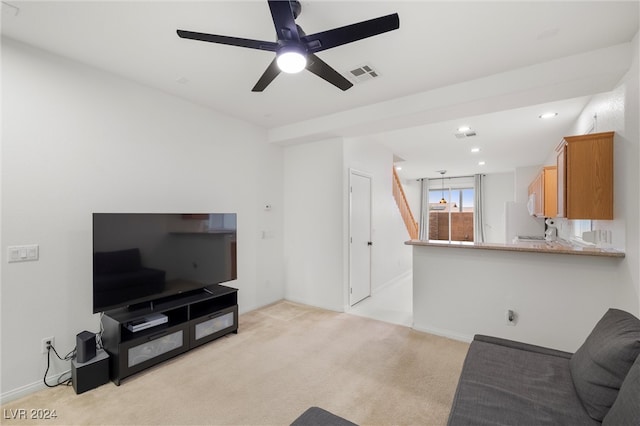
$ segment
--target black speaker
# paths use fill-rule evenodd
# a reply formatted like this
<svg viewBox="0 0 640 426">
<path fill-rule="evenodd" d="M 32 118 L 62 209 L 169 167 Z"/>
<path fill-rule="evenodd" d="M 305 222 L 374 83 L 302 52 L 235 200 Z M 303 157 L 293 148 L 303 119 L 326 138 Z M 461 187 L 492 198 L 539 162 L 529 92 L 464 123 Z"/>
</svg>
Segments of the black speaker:
<svg viewBox="0 0 640 426">
<path fill-rule="evenodd" d="M 92 359 L 96 356 L 96 338 L 95 334 L 88 331 L 84 331 L 79 333 L 76 338 L 77 342 L 76 347 L 76 359 L 78 363 L 85 363 Z"/>
<path fill-rule="evenodd" d="M 76 393 L 79 394 L 97 387 L 108 382 L 109 378 L 109 355 L 102 349 L 97 351 L 96 356 L 90 361 L 86 363 L 78 363 L 77 359 L 72 361 L 72 381 L 73 387 Z"/>
</svg>

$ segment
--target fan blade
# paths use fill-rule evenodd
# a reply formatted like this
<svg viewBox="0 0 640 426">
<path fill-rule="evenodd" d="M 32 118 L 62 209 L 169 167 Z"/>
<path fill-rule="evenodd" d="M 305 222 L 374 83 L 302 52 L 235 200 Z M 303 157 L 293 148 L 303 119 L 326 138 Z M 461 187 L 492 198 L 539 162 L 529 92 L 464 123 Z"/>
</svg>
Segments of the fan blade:
<svg viewBox="0 0 640 426">
<path fill-rule="evenodd" d="M 217 35 L 202 33 L 181 30 L 177 30 L 178 36 L 182 38 L 214 43 L 250 48 L 275 52 L 278 45 L 274 42 L 256 40 Z"/>
<path fill-rule="evenodd" d="M 344 91 L 345 91 L 352 87 L 352 83 L 314 54 L 308 54 L 307 59 L 308 63 L 306 69 L 328 82 Z"/>
<path fill-rule="evenodd" d="M 268 1 L 278 40 L 286 40 L 299 42 L 300 38 L 296 24 L 294 14 L 289 1 L 273 0 Z"/>
<path fill-rule="evenodd" d="M 280 71 L 275 57 L 263 74 L 251 91 L 255 92 L 261 92 L 279 75 Z"/>
<path fill-rule="evenodd" d="M 399 28 L 399 15 L 393 14 L 349 25 L 302 37 L 301 41 L 306 44 L 309 52 L 317 52 L 356 41 L 390 31 L 394 30 Z"/>
</svg>

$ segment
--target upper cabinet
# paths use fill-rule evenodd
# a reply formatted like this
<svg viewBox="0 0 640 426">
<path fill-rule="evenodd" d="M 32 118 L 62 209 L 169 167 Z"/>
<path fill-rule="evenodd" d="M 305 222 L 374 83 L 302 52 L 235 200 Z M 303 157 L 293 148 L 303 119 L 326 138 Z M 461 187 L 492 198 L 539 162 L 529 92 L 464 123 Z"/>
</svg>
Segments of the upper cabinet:
<svg viewBox="0 0 640 426">
<path fill-rule="evenodd" d="M 530 203 L 530 213 L 535 216 L 540 217 L 555 217 L 557 210 L 557 170 L 556 166 L 548 166 L 543 168 L 529 186 L 528 190 Z"/>
<path fill-rule="evenodd" d="M 613 220 L 613 144 L 614 132 L 606 132 L 577 136 L 565 137 L 557 149 L 557 216 L 572 219 L 586 219 Z"/>
</svg>

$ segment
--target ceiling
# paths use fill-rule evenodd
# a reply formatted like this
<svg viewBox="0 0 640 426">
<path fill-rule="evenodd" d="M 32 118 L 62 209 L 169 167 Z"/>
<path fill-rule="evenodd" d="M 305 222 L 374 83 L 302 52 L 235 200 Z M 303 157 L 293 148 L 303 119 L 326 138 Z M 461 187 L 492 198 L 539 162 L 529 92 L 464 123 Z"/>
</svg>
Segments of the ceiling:
<svg viewBox="0 0 640 426">
<path fill-rule="evenodd" d="M 630 42 L 639 30 L 639 1 L 616 2 L 574 1 L 495 2 L 369 1 L 336 1 L 304 0 L 297 23 L 309 34 L 396 12 L 400 15 L 400 29 L 317 54 L 346 77 L 352 69 L 367 63 L 381 75 L 343 92 L 308 72 L 278 76 L 262 94 L 250 90 L 274 56 L 269 52 L 181 39 L 175 34 L 178 29 L 273 41 L 275 36 L 267 1 L 93 1 L 42 1 L 2 1 L 2 35 L 119 75 L 269 129 L 270 142 L 293 143 L 336 136 L 366 138 L 388 146 L 403 162 L 403 178 L 440 176 L 435 170 L 447 169 L 449 174 L 508 171 L 518 167 L 541 164 L 573 123 L 592 94 L 613 89 L 630 64 Z M 478 135 L 458 140 L 454 134 L 460 125 L 469 125 Z M 559 112 L 555 119 L 542 121 L 537 117 L 548 110 Z M 478 154 L 468 152 L 473 145 L 482 148 Z"/>
</svg>

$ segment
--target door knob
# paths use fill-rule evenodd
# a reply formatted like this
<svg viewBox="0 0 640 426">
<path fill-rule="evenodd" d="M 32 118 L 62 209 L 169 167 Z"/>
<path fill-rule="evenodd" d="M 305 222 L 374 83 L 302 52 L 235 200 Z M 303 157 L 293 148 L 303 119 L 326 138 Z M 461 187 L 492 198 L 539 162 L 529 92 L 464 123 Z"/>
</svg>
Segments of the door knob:
<svg viewBox="0 0 640 426">
<path fill-rule="evenodd" d="M 372 246 L 373 244 L 373 242 L 372 241 L 368 241 L 367 244 L 368 246 Z"/>
</svg>

